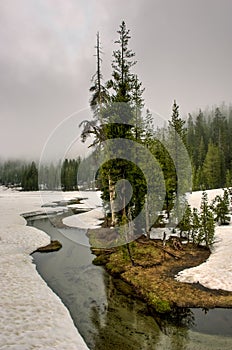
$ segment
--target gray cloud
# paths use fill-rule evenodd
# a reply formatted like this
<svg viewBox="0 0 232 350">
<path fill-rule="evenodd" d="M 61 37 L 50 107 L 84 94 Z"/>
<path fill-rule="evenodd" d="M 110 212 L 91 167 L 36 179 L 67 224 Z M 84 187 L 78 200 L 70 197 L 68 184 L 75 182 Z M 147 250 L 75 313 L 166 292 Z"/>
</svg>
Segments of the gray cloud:
<svg viewBox="0 0 232 350">
<path fill-rule="evenodd" d="M 90 80 L 95 70 L 94 48 L 97 30 L 100 31 L 104 53 L 103 60 L 103 69 L 106 80 L 110 75 L 110 63 L 119 24 L 123 18 L 131 30 L 131 48 L 135 51 L 138 62 L 136 69 L 142 82 L 146 88 L 145 97 L 148 107 L 166 118 L 170 116 L 172 103 L 175 98 L 184 114 L 191 111 L 224 101 L 231 102 L 232 78 L 232 53 L 231 40 L 232 26 L 230 16 L 232 9 L 232 1 L 192 0 L 154 0 L 137 1 L 81 0 L 54 0 L 46 1 L 26 0 L 12 1 L 2 0 L 0 4 L 0 80 L 0 156 L 29 156 L 38 157 L 46 140 L 58 124 L 70 114 L 88 106 Z"/>
</svg>

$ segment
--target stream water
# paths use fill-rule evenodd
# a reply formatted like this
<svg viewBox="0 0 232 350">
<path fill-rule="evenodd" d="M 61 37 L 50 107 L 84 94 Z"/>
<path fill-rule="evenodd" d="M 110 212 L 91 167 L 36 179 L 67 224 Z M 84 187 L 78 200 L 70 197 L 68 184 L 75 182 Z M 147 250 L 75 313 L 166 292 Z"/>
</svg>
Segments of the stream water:
<svg viewBox="0 0 232 350">
<path fill-rule="evenodd" d="M 232 310 L 224 309 L 217 309 L 206 311 L 198 309 L 183 310 L 170 320 L 161 319 L 156 316 L 152 316 L 144 303 L 134 298 L 131 294 L 126 296 L 120 291 L 122 282 L 109 276 L 103 268 L 91 264 L 94 257 L 89 248 L 85 230 L 70 228 L 57 229 L 48 218 L 34 218 L 27 219 L 29 225 L 40 229 L 48 233 L 52 240 L 58 239 L 62 244 L 61 251 L 44 254 L 34 252 L 33 257 L 38 271 L 54 292 L 58 295 L 69 310 L 74 322 L 80 333 L 91 350 L 169 350 L 195 350 L 227 350 L 232 349 Z M 73 236 L 78 236 L 77 243 L 73 241 Z"/>
</svg>

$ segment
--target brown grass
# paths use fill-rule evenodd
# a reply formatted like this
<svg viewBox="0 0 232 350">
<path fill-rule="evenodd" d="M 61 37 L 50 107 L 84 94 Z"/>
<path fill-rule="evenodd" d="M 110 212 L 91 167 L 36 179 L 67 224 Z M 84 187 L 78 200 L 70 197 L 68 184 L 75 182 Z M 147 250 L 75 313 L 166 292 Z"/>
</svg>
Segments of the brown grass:
<svg viewBox="0 0 232 350">
<path fill-rule="evenodd" d="M 232 292 L 208 289 L 198 283 L 194 284 L 182 283 L 175 280 L 175 275 L 183 269 L 196 266 L 202 263 L 209 257 L 210 253 L 207 249 L 200 247 L 196 247 L 191 244 L 184 245 L 183 249 L 176 251 L 169 242 L 165 248 L 167 252 L 163 251 L 161 241 L 147 241 L 144 237 L 130 244 L 134 265 L 133 267 L 125 247 L 119 247 L 109 252 L 109 249 L 106 256 L 103 250 L 98 250 L 94 252 L 99 258 L 104 256 L 103 262 L 108 272 L 119 277 L 133 287 L 135 296 L 141 298 L 154 308 L 159 312 L 168 312 L 174 307 L 199 307 L 203 308 L 226 307 L 232 307 Z"/>
</svg>

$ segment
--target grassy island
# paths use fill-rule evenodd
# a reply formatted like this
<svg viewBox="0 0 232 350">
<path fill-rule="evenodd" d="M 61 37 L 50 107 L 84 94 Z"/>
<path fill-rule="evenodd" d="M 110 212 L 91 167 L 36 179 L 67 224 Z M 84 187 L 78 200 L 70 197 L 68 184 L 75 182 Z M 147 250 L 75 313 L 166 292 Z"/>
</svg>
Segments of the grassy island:
<svg viewBox="0 0 232 350">
<path fill-rule="evenodd" d="M 176 308 L 198 308 L 232 307 L 232 292 L 206 288 L 198 283 L 182 283 L 177 281 L 175 277 L 178 272 L 187 268 L 197 266 L 206 261 L 210 254 L 210 250 L 205 247 L 197 246 L 191 243 L 182 245 L 181 249 L 176 249 L 171 240 L 167 241 L 164 248 L 161 240 L 147 240 L 146 236 L 142 236 L 130 244 L 131 257 L 130 257 L 126 246 L 117 247 L 106 249 L 91 249 L 96 256 L 94 263 L 98 265 L 103 265 L 110 274 L 124 281 L 133 289 L 134 297 L 142 299 L 158 313 L 167 313 Z M 92 234 L 96 237 L 97 230 L 92 230 Z M 102 228 L 99 231 L 102 237 Z M 89 234 L 91 241 L 91 230 Z"/>
</svg>

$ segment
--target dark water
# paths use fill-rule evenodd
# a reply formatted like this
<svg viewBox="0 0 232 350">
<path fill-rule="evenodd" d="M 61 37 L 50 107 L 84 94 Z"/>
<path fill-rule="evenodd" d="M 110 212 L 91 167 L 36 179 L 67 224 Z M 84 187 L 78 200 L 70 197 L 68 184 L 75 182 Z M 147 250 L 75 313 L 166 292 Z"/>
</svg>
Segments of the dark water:
<svg viewBox="0 0 232 350">
<path fill-rule="evenodd" d="M 163 349 L 182 350 L 232 349 L 232 310 L 220 309 L 211 310 L 206 313 L 199 309 L 189 309 L 183 311 L 171 320 L 166 320 L 150 315 L 146 305 L 135 299 L 129 290 L 129 297 L 119 292 L 122 286 L 120 281 L 112 278 L 103 269 L 92 264 L 94 258 L 87 244 L 86 230 L 74 229 L 58 229 L 53 226 L 48 218 L 29 219 L 27 224 L 36 227 L 48 233 L 52 239 L 57 239 L 64 245 L 60 251 L 46 254 L 34 253 L 33 257 L 39 272 L 43 278 L 68 308 L 76 326 L 91 350 L 159 350 Z M 76 236 L 78 243 L 74 242 Z"/>
</svg>

